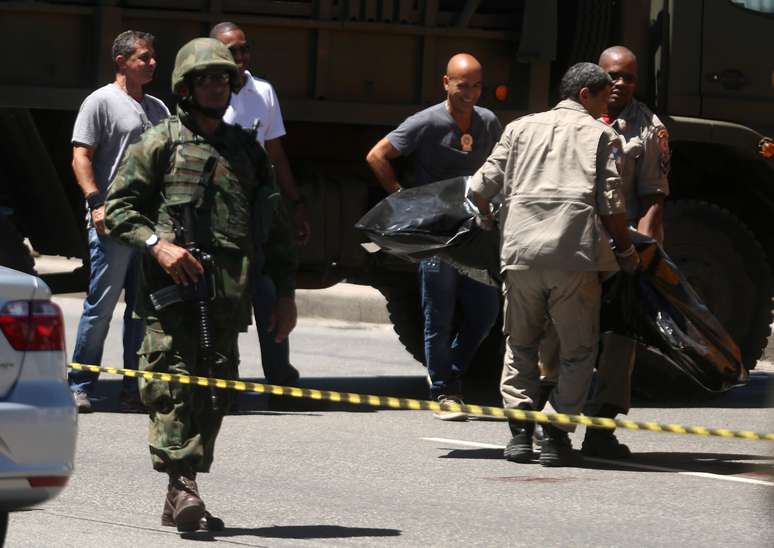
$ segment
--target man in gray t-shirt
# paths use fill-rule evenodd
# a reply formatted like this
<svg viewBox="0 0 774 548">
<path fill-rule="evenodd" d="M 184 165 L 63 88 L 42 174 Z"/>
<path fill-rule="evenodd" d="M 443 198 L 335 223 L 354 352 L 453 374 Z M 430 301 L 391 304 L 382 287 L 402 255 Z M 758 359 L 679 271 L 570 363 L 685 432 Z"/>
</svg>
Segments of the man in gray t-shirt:
<svg viewBox="0 0 774 548">
<path fill-rule="evenodd" d="M 481 95 L 482 67 L 474 57 L 465 53 L 451 57 L 443 80 L 448 99 L 408 118 L 400 126 L 377 143 L 367 156 L 367 161 L 383 188 L 390 193 L 402 190 L 390 161 L 400 156 L 409 156 L 414 160 L 416 186 L 459 176 L 473 175 L 484 162 L 500 138 L 503 128 L 493 112 L 475 105 Z M 419 270 L 421 298 L 424 321 L 424 348 L 430 383 L 430 396 L 443 403 L 460 403 L 462 394 L 461 376 L 473 358 L 479 346 L 493 326 L 499 313 L 500 301 L 498 289 L 475 281 L 461 274 L 436 257 L 420 261 Z M 435 415 L 442 420 L 466 420 L 465 413 L 444 411 Z M 455 310 L 458 306 L 462 312 L 459 322 L 454 324 Z"/>
<path fill-rule="evenodd" d="M 473 106 L 468 133 L 472 141 L 469 150 L 464 150 L 463 131 L 451 115 L 445 101 L 410 116 L 397 128 L 387 135 L 386 139 L 401 156 L 412 157 L 414 162 L 416 186 L 460 176 L 471 176 L 482 165 L 497 142 L 502 132 L 502 126 L 496 117 L 490 110 L 477 106 Z"/>
<path fill-rule="evenodd" d="M 143 321 L 130 317 L 136 291 L 137 255 L 131 248 L 111 239 L 107 234 L 104 222 L 104 198 L 127 146 L 139 140 L 144 131 L 169 115 L 169 111 L 161 101 L 143 93 L 143 86 L 151 81 L 156 65 L 152 34 L 126 30 L 113 41 L 112 55 L 116 68 L 115 81 L 96 90 L 84 100 L 77 116 L 72 135 L 74 174 L 87 202 L 87 225 L 90 259 L 90 281 L 76 337 L 73 362 L 92 365 L 101 363 L 104 342 L 112 315 L 120 294 L 124 289 L 126 305 L 123 336 L 124 368 L 137 369 L 137 353 L 143 334 Z M 69 382 L 74 393 L 79 412 L 91 412 L 90 397 L 94 392 L 99 374 L 83 371 L 70 371 Z M 129 411 L 141 411 L 136 379 L 124 377 L 121 399 L 122 409 Z"/>
</svg>

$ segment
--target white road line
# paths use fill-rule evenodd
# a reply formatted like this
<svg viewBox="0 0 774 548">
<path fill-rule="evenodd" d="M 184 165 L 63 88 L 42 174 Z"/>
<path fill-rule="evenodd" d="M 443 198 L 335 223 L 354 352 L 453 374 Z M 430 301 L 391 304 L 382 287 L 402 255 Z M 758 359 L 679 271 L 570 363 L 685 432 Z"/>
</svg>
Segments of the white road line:
<svg viewBox="0 0 774 548">
<path fill-rule="evenodd" d="M 425 441 L 430 441 L 444 443 L 450 443 L 458 445 L 481 448 L 498 449 L 504 450 L 505 446 L 503 445 L 490 444 L 475 442 L 443 438 L 438 438 L 433 437 L 429 438 L 420 438 Z"/>
<path fill-rule="evenodd" d="M 774 482 L 767 481 L 744 477 L 723 475 L 701 472 L 695 472 L 673 468 L 638 463 L 630 460 L 612 460 L 589 457 L 584 457 L 584 460 L 625 467 L 664 472 L 675 473 L 681 475 L 700 477 L 710 479 L 743 483 L 768 486 L 774 487 Z M 504 449 L 505 445 L 500 445 L 444 438 L 429 437 L 431 438 L 420 438 L 425 441 L 453 444 L 461 446 L 494 449 Z"/>
</svg>

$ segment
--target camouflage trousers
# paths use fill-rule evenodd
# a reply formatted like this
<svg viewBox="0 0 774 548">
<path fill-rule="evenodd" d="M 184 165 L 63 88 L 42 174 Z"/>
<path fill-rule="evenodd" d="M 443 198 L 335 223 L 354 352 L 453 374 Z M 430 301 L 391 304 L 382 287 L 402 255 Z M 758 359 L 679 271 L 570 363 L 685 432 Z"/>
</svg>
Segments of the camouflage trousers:
<svg viewBox="0 0 774 548">
<path fill-rule="evenodd" d="M 224 413 L 230 406 L 234 393 L 229 390 L 218 390 L 218 411 L 212 408 L 210 388 L 155 380 L 139 379 L 140 400 L 148 407 L 150 414 L 149 445 L 153 467 L 160 472 L 173 473 L 208 472 L 213 459 L 215 441 L 219 431 Z M 190 315 L 181 321 L 165 321 L 150 317 L 147 321 L 145 336 L 140 349 L 139 369 L 146 371 L 208 376 L 208 372 L 196 370 L 199 347 L 198 330 Z M 212 325 L 214 349 L 226 359 L 213 375 L 219 378 L 236 379 L 239 359 L 237 343 L 238 329 Z"/>
</svg>

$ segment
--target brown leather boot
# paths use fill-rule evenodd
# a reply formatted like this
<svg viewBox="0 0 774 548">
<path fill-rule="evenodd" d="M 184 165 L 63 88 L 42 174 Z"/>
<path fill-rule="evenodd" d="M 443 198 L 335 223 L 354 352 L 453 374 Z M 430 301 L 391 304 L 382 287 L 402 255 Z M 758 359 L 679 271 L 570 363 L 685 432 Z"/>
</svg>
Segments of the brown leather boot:
<svg viewBox="0 0 774 548">
<path fill-rule="evenodd" d="M 196 526 L 192 529 L 181 529 L 175 517 L 179 512 L 176 515 L 176 501 L 180 500 L 179 497 L 180 489 L 174 486 L 175 481 L 170 476 L 170 481 L 163 508 L 161 519 L 161 526 L 177 527 L 179 531 L 191 531 L 195 530 L 220 531 L 224 530 L 225 526 L 223 520 L 211 514 L 205 509 Z M 193 479 L 182 476 L 181 477 L 193 484 L 193 490 L 204 509 L 204 504 L 198 493 L 198 487 Z M 189 520 L 184 515 L 184 525 L 190 527 L 191 525 Z"/>
<path fill-rule="evenodd" d="M 164 512 L 162 516 L 162 524 L 169 521 L 170 511 L 173 522 L 176 526 L 178 531 L 189 532 L 197 530 L 205 513 L 205 506 L 199 495 L 195 479 L 179 474 L 170 474 L 170 478 Z"/>
</svg>

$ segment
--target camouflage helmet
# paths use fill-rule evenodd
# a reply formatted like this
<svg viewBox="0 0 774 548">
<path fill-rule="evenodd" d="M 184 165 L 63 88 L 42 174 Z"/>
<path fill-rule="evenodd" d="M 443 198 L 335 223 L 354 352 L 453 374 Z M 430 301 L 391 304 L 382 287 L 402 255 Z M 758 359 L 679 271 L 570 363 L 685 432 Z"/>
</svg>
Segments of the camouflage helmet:
<svg viewBox="0 0 774 548">
<path fill-rule="evenodd" d="M 196 38 L 185 44 L 177 53 L 172 78 L 172 94 L 179 94 L 180 87 L 189 73 L 202 71 L 212 67 L 219 67 L 229 71 L 233 86 L 238 78 L 238 69 L 228 48 L 218 40 L 211 38 Z"/>
</svg>

